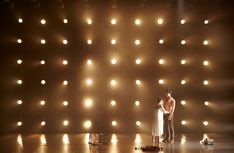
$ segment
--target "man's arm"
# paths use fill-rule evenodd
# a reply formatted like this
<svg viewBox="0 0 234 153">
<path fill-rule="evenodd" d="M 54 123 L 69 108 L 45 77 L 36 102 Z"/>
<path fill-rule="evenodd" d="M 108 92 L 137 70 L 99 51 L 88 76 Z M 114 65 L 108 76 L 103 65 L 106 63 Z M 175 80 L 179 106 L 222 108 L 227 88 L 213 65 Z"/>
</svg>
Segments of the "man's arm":
<svg viewBox="0 0 234 153">
<path fill-rule="evenodd" d="M 172 109 L 170 109 L 170 114 L 168 118 L 168 120 L 171 120 L 175 110 L 175 101 L 176 100 L 172 99 L 172 104 L 171 105 Z"/>
</svg>

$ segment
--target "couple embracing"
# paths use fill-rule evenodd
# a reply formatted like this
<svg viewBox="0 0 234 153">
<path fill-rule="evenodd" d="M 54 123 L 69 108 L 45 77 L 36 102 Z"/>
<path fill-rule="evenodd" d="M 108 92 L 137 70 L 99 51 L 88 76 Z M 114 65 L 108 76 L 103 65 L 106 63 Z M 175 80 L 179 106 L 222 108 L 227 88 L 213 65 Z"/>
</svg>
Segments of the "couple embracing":
<svg viewBox="0 0 234 153">
<path fill-rule="evenodd" d="M 165 92 L 165 98 L 158 98 L 156 104 L 154 108 L 153 122 L 152 133 L 152 142 L 154 146 L 159 146 L 160 139 L 161 137 L 163 138 L 162 142 L 167 143 L 172 143 L 174 140 L 174 127 L 173 122 L 175 107 L 175 101 L 173 97 L 171 96 L 172 92 L 171 91 L 167 89 Z"/>
</svg>

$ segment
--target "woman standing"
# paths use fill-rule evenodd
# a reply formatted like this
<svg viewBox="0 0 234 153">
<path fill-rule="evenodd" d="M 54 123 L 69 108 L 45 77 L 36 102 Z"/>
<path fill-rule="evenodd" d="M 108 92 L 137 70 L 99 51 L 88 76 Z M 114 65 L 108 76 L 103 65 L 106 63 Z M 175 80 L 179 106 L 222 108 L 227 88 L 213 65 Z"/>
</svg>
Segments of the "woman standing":
<svg viewBox="0 0 234 153">
<path fill-rule="evenodd" d="M 169 112 L 165 110 L 163 106 L 163 102 L 162 98 L 157 98 L 157 101 L 155 106 L 154 107 L 153 121 L 152 134 L 152 142 L 153 146 L 159 146 L 159 139 L 160 137 L 163 133 L 163 114 L 165 114 L 169 113 Z"/>
</svg>

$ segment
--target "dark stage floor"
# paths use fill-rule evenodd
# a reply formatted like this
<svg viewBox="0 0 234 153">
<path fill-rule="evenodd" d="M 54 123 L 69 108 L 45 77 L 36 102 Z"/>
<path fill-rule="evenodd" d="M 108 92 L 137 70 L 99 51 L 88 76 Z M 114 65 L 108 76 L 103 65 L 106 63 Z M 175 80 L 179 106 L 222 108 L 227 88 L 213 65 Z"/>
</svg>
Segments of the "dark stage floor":
<svg viewBox="0 0 234 153">
<path fill-rule="evenodd" d="M 151 145 L 151 136 L 144 134 L 131 134 L 127 135 L 121 134 L 116 134 L 104 135 L 104 139 L 105 144 L 101 146 L 95 146 L 89 147 L 88 143 L 88 134 L 53 134 L 49 135 L 35 134 L 30 135 L 6 135 L 0 137 L 0 153 L 57 153 L 139 153 L 142 151 L 135 150 L 135 147 L 141 145 Z M 208 134 L 209 137 L 215 140 L 215 145 L 205 147 L 201 146 L 198 142 L 202 139 L 203 135 L 201 134 L 194 135 L 188 134 L 176 135 L 176 141 L 172 144 L 160 144 L 164 149 L 159 153 L 197 153 L 201 152 L 216 153 L 234 153 L 234 137 L 225 135 L 213 134 Z"/>
</svg>

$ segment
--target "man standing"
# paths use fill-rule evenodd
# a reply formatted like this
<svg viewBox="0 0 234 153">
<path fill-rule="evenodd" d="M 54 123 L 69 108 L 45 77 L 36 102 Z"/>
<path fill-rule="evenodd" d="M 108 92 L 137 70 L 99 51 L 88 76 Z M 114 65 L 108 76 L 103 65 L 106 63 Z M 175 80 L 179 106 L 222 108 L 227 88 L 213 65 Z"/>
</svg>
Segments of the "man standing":
<svg viewBox="0 0 234 153">
<path fill-rule="evenodd" d="M 164 106 L 165 110 L 169 112 L 168 114 L 164 114 L 164 134 L 165 138 L 164 138 L 163 142 L 170 142 L 170 143 L 174 141 L 174 132 L 173 117 L 175 109 L 175 101 L 171 95 L 172 93 L 171 91 L 167 89 L 165 92 L 165 97 L 166 95 L 164 102 Z"/>
</svg>

